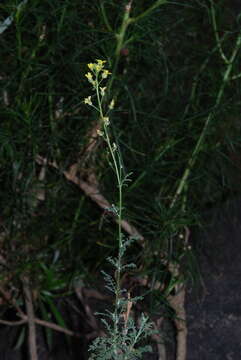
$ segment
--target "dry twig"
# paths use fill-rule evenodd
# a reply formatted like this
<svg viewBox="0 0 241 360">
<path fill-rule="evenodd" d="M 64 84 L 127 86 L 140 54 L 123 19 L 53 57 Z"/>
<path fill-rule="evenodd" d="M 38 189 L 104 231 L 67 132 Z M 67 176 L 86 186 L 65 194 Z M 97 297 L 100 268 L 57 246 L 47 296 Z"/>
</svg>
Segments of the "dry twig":
<svg viewBox="0 0 241 360">
<path fill-rule="evenodd" d="M 34 309 L 30 287 L 29 279 L 27 276 L 23 276 L 25 277 L 22 277 L 23 289 L 25 300 L 27 314 L 28 330 L 29 330 L 28 337 L 29 348 L 30 358 L 32 360 L 38 360 L 37 348 L 36 337 L 36 330 Z"/>
<path fill-rule="evenodd" d="M 12 298 L 11 294 L 5 290 L 1 287 L 0 288 L 0 292 L 6 301 L 12 305 L 16 310 L 17 314 L 20 316 L 21 320 L 17 321 L 8 321 L 0 319 L 0 324 L 3 324 L 9 326 L 17 326 L 22 325 L 28 322 L 28 315 L 25 314 L 17 304 L 14 298 Z M 56 331 L 62 332 L 70 336 L 80 337 L 81 335 L 78 333 L 62 327 L 56 324 L 34 317 L 34 321 L 36 324 L 50 328 Z"/>
<path fill-rule="evenodd" d="M 180 285 L 176 286 L 175 295 L 168 296 L 168 301 L 175 313 L 175 318 L 174 320 L 177 333 L 176 342 L 177 346 L 176 353 L 176 360 L 186 360 L 187 344 L 187 330 L 186 321 L 185 298 L 185 291 L 186 293 L 185 285 L 181 282 Z M 179 264 L 170 263 L 168 267 L 170 272 L 172 276 L 176 278 L 180 277 L 180 273 Z"/>
<path fill-rule="evenodd" d="M 93 173 L 91 175 L 92 182 L 90 183 L 81 179 L 81 178 L 77 176 L 78 167 L 77 163 L 70 166 L 69 171 L 61 170 L 55 161 L 47 161 L 48 165 L 60 171 L 64 174 L 67 179 L 75 184 L 93 201 L 101 208 L 104 210 L 109 209 L 112 207 L 108 200 L 102 195 L 99 189 L 98 184 L 95 177 Z M 124 231 L 126 231 L 130 236 L 134 236 L 143 241 L 144 237 L 140 234 L 138 230 L 126 220 L 122 220 L 121 224 Z M 46 158 L 45 158 L 37 154 L 36 158 L 36 162 L 41 165 L 46 164 Z M 90 175 L 89 178 L 90 180 Z"/>
</svg>

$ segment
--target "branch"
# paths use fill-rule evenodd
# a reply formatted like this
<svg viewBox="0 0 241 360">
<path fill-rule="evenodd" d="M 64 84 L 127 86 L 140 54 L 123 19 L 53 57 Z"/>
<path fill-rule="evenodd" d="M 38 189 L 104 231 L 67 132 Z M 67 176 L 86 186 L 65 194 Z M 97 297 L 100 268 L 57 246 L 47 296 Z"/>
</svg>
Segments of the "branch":
<svg viewBox="0 0 241 360">
<path fill-rule="evenodd" d="M 186 322 L 185 298 L 186 290 L 185 285 L 182 281 L 174 287 L 175 293 L 174 295 L 169 295 L 167 299 L 170 305 L 175 313 L 175 317 L 174 321 L 177 332 L 176 339 L 177 346 L 176 353 L 176 360 L 186 360 L 187 350 L 187 334 L 188 332 Z M 168 268 L 174 279 L 180 278 L 181 273 L 180 269 L 180 265 L 172 262 L 168 264 Z M 189 234 L 189 230 L 186 234 L 186 240 L 188 240 Z"/>
<path fill-rule="evenodd" d="M 82 336 L 80 334 L 70 330 L 62 327 L 56 324 L 46 321 L 36 318 L 34 320 L 36 324 L 50 328 L 57 331 L 65 333 L 65 334 L 71 336 L 78 337 Z"/>
<path fill-rule="evenodd" d="M 53 329 L 53 330 L 64 333 L 67 335 L 76 337 L 80 337 L 81 335 L 81 334 L 74 332 L 68 329 L 62 327 L 56 324 L 45 321 L 38 318 L 35 318 L 34 321 L 36 324 Z M 28 316 L 26 315 L 24 315 L 22 320 L 16 321 L 9 321 L 0 319 L 0 324 L 2 324 L 8 326 L 19 326 L 27 323 L 28 321 Z"/>
<path fill-rule="evenodd" d="M 0 319 L 0 324 L 6 325 L 9 326 L 19 326 L 29 322 L 29 318 L 19 307 L 16 303 L 16 301 L 12 298 L 10 293 L 6 291 L 2 288 L 0 288 L 0 293 L 2 293 L 3 297 L 15 308 L 18 314 L 21 318 L 21 320 L 17 321 L 9 321 Z M 46 321 L 42 320 L 38 318 L 34 318 L 34 322 L 39 325 L 47 327 L 52 329 L 56 331 L 62 332 L 70 336 L 80 337 L 80 334 L 72 331 L 68 329 L 62 327 L 56 324 Z"/>
<path fill-rule="evenodd" d="M 26 277 L 22 277 L 23 289 L 25 300 L 27 314 L 28 330 L 29 328 L 28 339 L 29 347 L 30 359 L 33 360 L 38 360 L 37 348 L 36 337 L 36 328 L 35 321 L 34 308 L 33 304 L 31 291 L 30 289 L 29 278 L 25 276 Z"/>
<path fill-rule="evenodd" d="M 176 360 L 184 360 L 186 359 L 187 347 L 187 332 L 188 334 L 186 323 L 186 313 L 184 303 L 185 305 L 185 287 L 186 286 L 182 285 L 182 288 L 178 290 L 177 294 L 168 298 L 169 303 L 175 312 L 175 318 L 174 320 L 177 332 L 177 340 L 176 338 L 177 345 L 176 356 Z"/>
<path fill-rule="evenodd" d="M 163 320 L 163 318 L 159 318 L 155 321 L 157 322 L 153 321 L 154 330 L 155 332 L 151 335 L 153 340 L 156 342 L 157 349 L 158 353 L 158 360 L 167 360 L 167 357 L 165 344 L 162 338 L 162 336 L 160 332 L 161 324 Z"/>
<path fill-rule="evenodd" d="M 8 326 L 19 326 L 24 324 L 28 321 L 24 319 L 23 320 L 15 321 L 8 321 L 0 319 L 0 324 L 2 324 Z"/>
<path fill-rule="evenodd" d="M 61 170 L 55 161 L 47 161 L 48 165 L 60 171 L 65 175 L 66 179 L 74 183 L 93 201 L 101 208 L 104 210 L 111 208 L 111 204 L 109 202 L 100 192 L 98 185 L 98 181 L 93 173 L 90 174 L 89 181 L 91 178 L 91 183 L 81 179 L 77 176 L 78 164 L 74 164 L 70 167 L 68 171 Z M 127 232 L 131 236 L 139 237 L 138 238 L 141 242 L 145 238 L 140 234 L 138 230 L 126 220 L 122 220 L 121 223 L 123 230 Z M 37 155 L 35 159 L 37 163 L 42 165 L 46 162 L 46 158 L 39 155 Z M 116 223 L 118 221 L 115 219 Z"/>
</svg>

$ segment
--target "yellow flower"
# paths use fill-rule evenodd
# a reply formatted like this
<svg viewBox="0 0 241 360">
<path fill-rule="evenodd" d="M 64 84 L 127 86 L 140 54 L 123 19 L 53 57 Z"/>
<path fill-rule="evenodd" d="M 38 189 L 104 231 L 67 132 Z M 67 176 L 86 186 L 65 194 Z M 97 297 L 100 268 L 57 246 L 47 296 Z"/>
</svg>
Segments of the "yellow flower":
<svg viewBox="0 0 241 360">
<path fill-rule="evenodd" d="M 98 65 L 99 65 L 103 66 L 105 62 L 106 63 L 107 62 L 102 60 L 96 59 Z"/>
<path fill-rule="evenodd" d="M 103 60 L 96 59 L 97 63 L 96 64 L 96 69 L 99 73 L 104 67 L 104 64 L 107 62 Z"/>
<path fill-rule="evenodd" d="M 90 83 L 93 84 L 94 83 L 93 76 L 89 71 L 86 75 L 85 73 L 85 75 Z"/>
<path fill-rule="evenodd" d="M 84 103 L 89 105 L 93 105 L 92 104 L 91 96 L 88 96 L 88 97 L 84 99 Z"/>
<path fill-rule="evenodd" d="M 96 72 L 100 72 L 102 69 L 102 65 L 98 64 L 94 64 L 95 66 L 95 68 Z"/>
<path fill-rule="evenodd" d="M 90 63 L 87 65 L 90 70 L 93 71 L 95 67 L 95 64 L 91 63 Z"/>
<path fill-rule="evenodd" d="M 109 105 L 109 109 L 112 110 L 113 109 L 115 104 L 115 100 L 113 99 L 112 99 Z"/>
<path fill-rule="evenodd" d="M 104 135 L 103 131 L 99 130 L 97 130 L 97 134 L 101 137 L 105 136 Z"/>
<path fill-rule="evenodd" d="M 103 70 L 102 75 L 101 73 L 102 79 L 106 79 L 108 76 L 109 75 L 112 73 L 108 71 L 110 70 L 105 70 L 107 69 Z"/>
<path fill-rule="evenodd" d="M 108 126 L 110 124 L 109 117 L 103 117 L 102 119 L 105 125 Z"/>
<path fill-rule="evenodd" d="M 87 65 L 89 69 L 93 72 L 97 72 L 98 73 L 104 68 L 104 64 L 106 61 L 101 60 L 97 59 L 96 61 L 98 62 L 94 63 L 90 63 Z"/>
<path fill-rule="evenodd" d="M 105 95 L 106 87 L 100 87 L 101 96 L 103 97 Z"/>
</svg>

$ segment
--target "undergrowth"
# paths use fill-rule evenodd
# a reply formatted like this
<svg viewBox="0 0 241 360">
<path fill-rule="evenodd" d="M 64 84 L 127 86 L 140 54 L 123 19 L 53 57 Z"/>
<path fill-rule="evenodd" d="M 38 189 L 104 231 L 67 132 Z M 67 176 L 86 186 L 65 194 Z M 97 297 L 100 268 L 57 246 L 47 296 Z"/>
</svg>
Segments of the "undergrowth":
<svg viewBox="0 0 241 360">
<path fill-rule="evenodd" d="M 23 329 L 26 324 L 32 327 L 35 321 L 29 322 L 27 290 L 30 285 L 32 302 L 37 313 L 40 308 L 42 320 L 49 321 L 48 312 L 61 328 L 66 326 L 54 299 L 74 292 L 74 284 L 80 283 L 96 288 L 101 283 L 100 268 L 107 273 L 113 271 L 105 259 L 114 257 L 120 245 L 116 241 L 116 214 L 112 213 L 118 191 L 113 178 L 113 163 L 106 151 L 106 143 L 98 134 L 100 130 L 96 113 L 83 104 L 82 98 L 89 99 L 90 90 L 83 75 L 87 64 L 98 59 L 106 60 L 106 69 L 110 69 L 103 102 L 104 115 L 113 98 L 111 144 L 115 143 L 119 155 L 118 160 L 124 176 L 132 171 L 131 181 L 123 193 L 122 232 L 128 236 L 139 237 L 126 252 L 127 263 L 134 263 L 136 268 L 126 272 L 146 291 L 149 316 L 159 316 L 160 301 L 170 315 L 171 299 L 178 286 L 185 287 L 190 280 L 194 284 L 198 276 L 197 264 L 189 237 L 192 228 L 200 223 L 200 215 L 207 210 L 240 193 L 240 49 L 241 45 L 240 22 L 240 10 L 235 2 L 204 0 L 188 2 L 154 0 L 147 5 L 145 1 L 121 2 L 114 0 L 95 2 L 70 0 L 34 0 L 22 1 L 11 0 L 0 3 L 0 45 L 1 49 L 0 98 L 1 218 L 1 271 L 2 321 L 8 321 L 8 309 L 12 309 L 22 318 L 23 324 L 18 324 L 19 346 L 24 342 Z"/>
</svg>

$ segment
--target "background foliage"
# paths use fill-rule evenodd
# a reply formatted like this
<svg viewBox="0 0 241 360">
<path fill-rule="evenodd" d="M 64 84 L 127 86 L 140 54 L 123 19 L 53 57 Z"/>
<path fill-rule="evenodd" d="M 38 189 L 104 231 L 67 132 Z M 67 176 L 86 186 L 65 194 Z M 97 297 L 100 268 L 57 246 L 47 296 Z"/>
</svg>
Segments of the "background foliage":
<svg viewBox="0 0 241 360">
<path fill-rule="evenodd" d="M 103 195 L 113 204 L 116 197 L 116 188 L 106 155 L 105 146 L 101 141 L 89 160 L 85 158 L 91 130 L 96 119 L 96 114 L 83 105 L 83 99 L 90 94 L 85 77 L 87 63 L 103 58 L 112 72 L 110 96 L 115 97 L 117 105 L 112 116 L 116 142 L 120 147 L 126 172 L 133 172 L 132 181 L 124 195 L 125 216 L 146 238 L 144 251 L 137 243 L 127 254 L 138 266 L 141 275 L 152 274 L 156 278 L 162 278 L 164 271 L 159 253 L 183 263 L 185 275 L 195 277 L 195 262 L 192 252 L 184 249 L 180 236 L 185 228 L 197 224 L 201 213 L 240 192 L 240 98 L 241 88 L 239 78 L 230 80 L 223 89 L 221 101 L 217 104 L 216 100 L 224 81 L 223 77 L 228 65 L 222 60 L 212 17 L 215 13 L 218 34 L 224 53 L 230 58 L 239 35 L 241 16 L 238 2 L 219 1 L 212 9 L 212 2 L 206 0 L 182 1 L 169 1 L 146 14 L 147 1 L 133 1 L 130 15 L 137 20 L 127 27 L 122 47 L 118 50 L 118 37 L 124 14 L 124 5 L 121 1 L 30 0 L 17 9 L 17 0 L 9 0 L 0 4 L 0 21 L 13 15 L 13 22 L 0 36 L 1 59 L 0 82 L 0 105 L 1 119 L 0 132 L 1 188 L 0 192 L 2 237 L 1 250 L 8 264 L 1 271 L 2 281 L 19 293 L 21 275 L 30 271 L 32 284 L 37 293 L 36 298 L 68 292 L 75 278 L 80 278 L 93 285 L 99 270 L 106 267 L 105 259 L 114 253 L 117 245 L 115 236 L 116 228 L 109 215 L 105 213 L 76 186 L 64 177 L 63 172 L 77 161 L 83 178 L 87 177 L 89 169 L 94 169 Z M 181 194 L 171 205 L 209 114 L 212 118 Z M 46 166 L 44 179 L 38 178 L 42 168 L 36 159 L 39 155 L 58 164 L 58 169 Z M 240 70 L 240 53 L 233 60 L 231 76 L 237 76 Z M 42 200 L 35 196 L 42 191 L 46 194 Z"/>
</svg>

